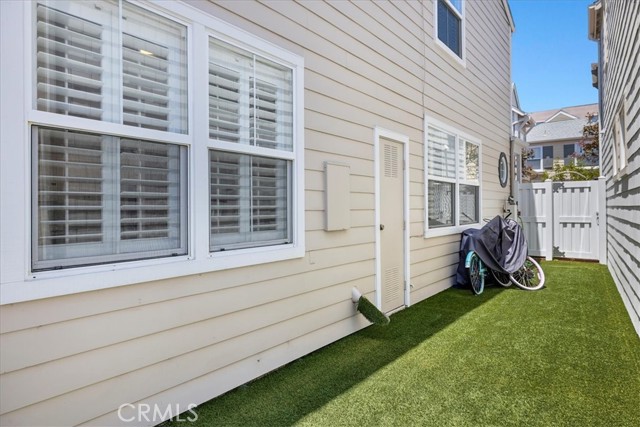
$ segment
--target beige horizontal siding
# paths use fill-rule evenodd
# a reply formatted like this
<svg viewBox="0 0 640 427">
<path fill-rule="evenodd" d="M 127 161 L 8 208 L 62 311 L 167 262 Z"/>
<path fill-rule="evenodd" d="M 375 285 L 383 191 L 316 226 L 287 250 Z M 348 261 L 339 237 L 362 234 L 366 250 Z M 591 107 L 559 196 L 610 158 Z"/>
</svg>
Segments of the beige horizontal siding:
<svg viewBox="0 0 640 427">
<path fill-rule="evenodd" d="M 124 402 L 134 402 L 189 381 L 250 357 L 259 358 L 260 353 L 267 351 L 278 343 L 264 337 L 279 337 L 282 343 L 298 338 L 341 320 L 351 317 L 355 314 L 353 304 L 349 301 L 344 301 L 335 305 L 331 305 L 319 310 L 308 311 L 296 318 L 259 329 L 247 334 L 240 335 L 223 342 L 223 348 L 213 346 L 187 353 L 178 358 L 170 358 L 134 371 L 91 385 L 91 390 L 78 389 L 41 402 L 37 411 L 31 406 L 6 413 L 3 420 L 6 424 L 39 425 L 51 425 L 51 414 L 64 421 L 60 424 L 76 425 L 103 413 L 111 412 Z M 158 336 L 159 343 L 155 348 L 167 347 L 167 342 Z M 359 321 L 352 321 L 352 330 L 363 324 Z M 72 374 L 77 366 L 67 368 L 68 377 Z"/>
<path fill-rule="evenodd" d="M 453 62 L 433 40 L 433 2 L 251 2 L 194 2 L 196 7 L 305 58 L 305 183 L 306 254 L 304 258 L 3 306 L 0 315 L 1 424 L 120 424 L 114 411 L 123 403 L 201 403 L 367 325 L 350 300 L 352 286 L 375 299 L 374 127 L 379 126 L 409 137 L 409 172 L 411 300 L 413 304 L 453 285 L 460 235 L 424 239 L 424 173 L 423 118 L 426 113 L 482 141 L 484 217 L 496 215 L 509 192 L 497 183 L 498 153 L 509 151 L 510 107 L 510 31 L 501 2 L 467 2 L 466 69 Z M 350 166 L 350 229 L 325 233 L 324 165 L 329 160 Z"/>
<path fill-rule="evenodd" d="M 157 403 L 162 407 L 179 404 L 185 409 L 188 404 L 203 402 L 210 399 L 211 395 L 219 395 L 228 390 L 226 384 L 234 382 L 245 383 L 270 371 L 280 366 L 284 362 L 292 361 L 343 337 L 352 330 L 364 327 L 368 323 L 360 316 L 348 316 L 353 308 L 344 303 L 318 314 L 325 317 L 345 317 L 344 319 L 316 330 L 311 333 L 275 346 L 254 356 L 240 360 L 221 369 L 199 377 L 187 383 L 180 384 L 173 388 L 158 393 L 143 402 L 148 403 Z M 109 412 L 90 421 L 86 425 L 116 425 L 120 424 L 116 414 Z"/>
</svg>

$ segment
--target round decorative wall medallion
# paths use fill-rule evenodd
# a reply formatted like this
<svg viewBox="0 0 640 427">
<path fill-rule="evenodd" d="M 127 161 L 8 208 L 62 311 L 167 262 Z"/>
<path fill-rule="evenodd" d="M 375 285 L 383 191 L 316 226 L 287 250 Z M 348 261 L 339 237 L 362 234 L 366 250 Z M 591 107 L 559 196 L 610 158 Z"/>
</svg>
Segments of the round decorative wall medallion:
<svg viewBox="0 0 640 427">
<path fill-rule="evenodd" d="M 499 180 L 501 187 L 506 187 L 508 180 L 508 164 L 506 154 L 502 152 L 499 157 L 498 172 Z"/>
</svg>

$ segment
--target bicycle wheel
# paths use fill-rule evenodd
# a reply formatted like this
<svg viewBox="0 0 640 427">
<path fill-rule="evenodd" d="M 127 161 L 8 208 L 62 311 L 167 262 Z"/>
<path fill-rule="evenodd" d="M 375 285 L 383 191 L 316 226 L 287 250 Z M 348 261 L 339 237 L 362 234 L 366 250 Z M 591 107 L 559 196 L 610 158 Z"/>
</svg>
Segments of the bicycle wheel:
<svg viewBox="0 0 640 427">
<path fill-rule="evenodd" d="M 511 284 L 509 274 L 495 271 L 496 270 L 491 270 L 492 275 L 495 281 L 499 284 L 504 287 L 509 287 Z"/>
<path fill-rule="evenodd" d="M 466 264 L 473 293 L 477 295 L 481 294 L 483 292 L 484 284 L 484 276 L 482 262 L 479 257 L 475 252 L 470 252 L 466 260 Z"/>
<path fill-rule="evenodd" d="M 544 286 L 545 280 L 545 275 L 540 265 L 532 258 L 528 256 L 525 261 L 524 265 L 517 271 L 509 276 L 511 281 L 517 286 L 525 290 L 539 290 Z"/>
</svg>

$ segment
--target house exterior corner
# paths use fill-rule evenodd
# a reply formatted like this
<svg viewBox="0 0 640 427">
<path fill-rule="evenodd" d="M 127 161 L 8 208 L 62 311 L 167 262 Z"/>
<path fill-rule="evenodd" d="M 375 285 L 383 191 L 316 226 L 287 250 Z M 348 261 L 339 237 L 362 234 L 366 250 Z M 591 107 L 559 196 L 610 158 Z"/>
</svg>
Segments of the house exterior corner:
<svg viewBox="0 0 640 427">
<path fill-rule="evenodd" d="M 599 55 L 598 72 L 599 98 L 601 114 L 600 129 L 601 174 L 606 178 L 606 207 L 607 213 L 606 236 L 608 266 L 636 330 L 640 336 L 640 227 L 640 210 L 640 185 L 638 181 L 640 140 L 639 125 L 640 104 L 638 98 L 640 91 L 639 57 L 640 39 L 627 36 L 638 31 L 639 2 L 597 1 L 589 7 L 589 38 L 597 42 Z"/>
</svg>

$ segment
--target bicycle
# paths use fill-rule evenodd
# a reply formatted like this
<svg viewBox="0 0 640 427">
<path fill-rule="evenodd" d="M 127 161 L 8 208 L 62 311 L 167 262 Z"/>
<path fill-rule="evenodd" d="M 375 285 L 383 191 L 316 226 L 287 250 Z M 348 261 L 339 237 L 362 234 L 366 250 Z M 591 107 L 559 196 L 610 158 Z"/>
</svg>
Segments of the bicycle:
<svg viewBox="0 0 640 427">
<path fill-rule="evenodd" d="M 461 253 L 465 242 L 465 235 L 469 238 L 485 244 L 478 246 L 485 257 L 484 262 L 477 249 L 467 251 L 464 266 L 467 271 L 473 293 L 477 295 L 483 292 L 486 278 L 490 272 L 495 282 L 504 287 L 509 287 L 512 283 L 523 290 L 539 290 L 544 286 L 545 280 L 544 272 L 539 264 L 526 252 L 526 240 L 522 232 L 522 227 L 514 220 L 509 218 L 511 211 L 503 218 L 499 216 L 490 221 L 481 230 L 468 230 L 464 232 L 461 244 Z M 512 238 L 513 245 L 507 247 L 508 252 L 515 249 L 517 263 L 518 267 L 514 269 L 513 263 L 504 264 L 503 253 L 495 248 L 503 244 L 503 237 Z M 492 228 L 482 235 L 484 230 L 490 223 Z M 486 247 L 486 243 L 490 244 L 490 248 Z M 498 249 L 505 250 L 503 246 Z"/>
</svg>

